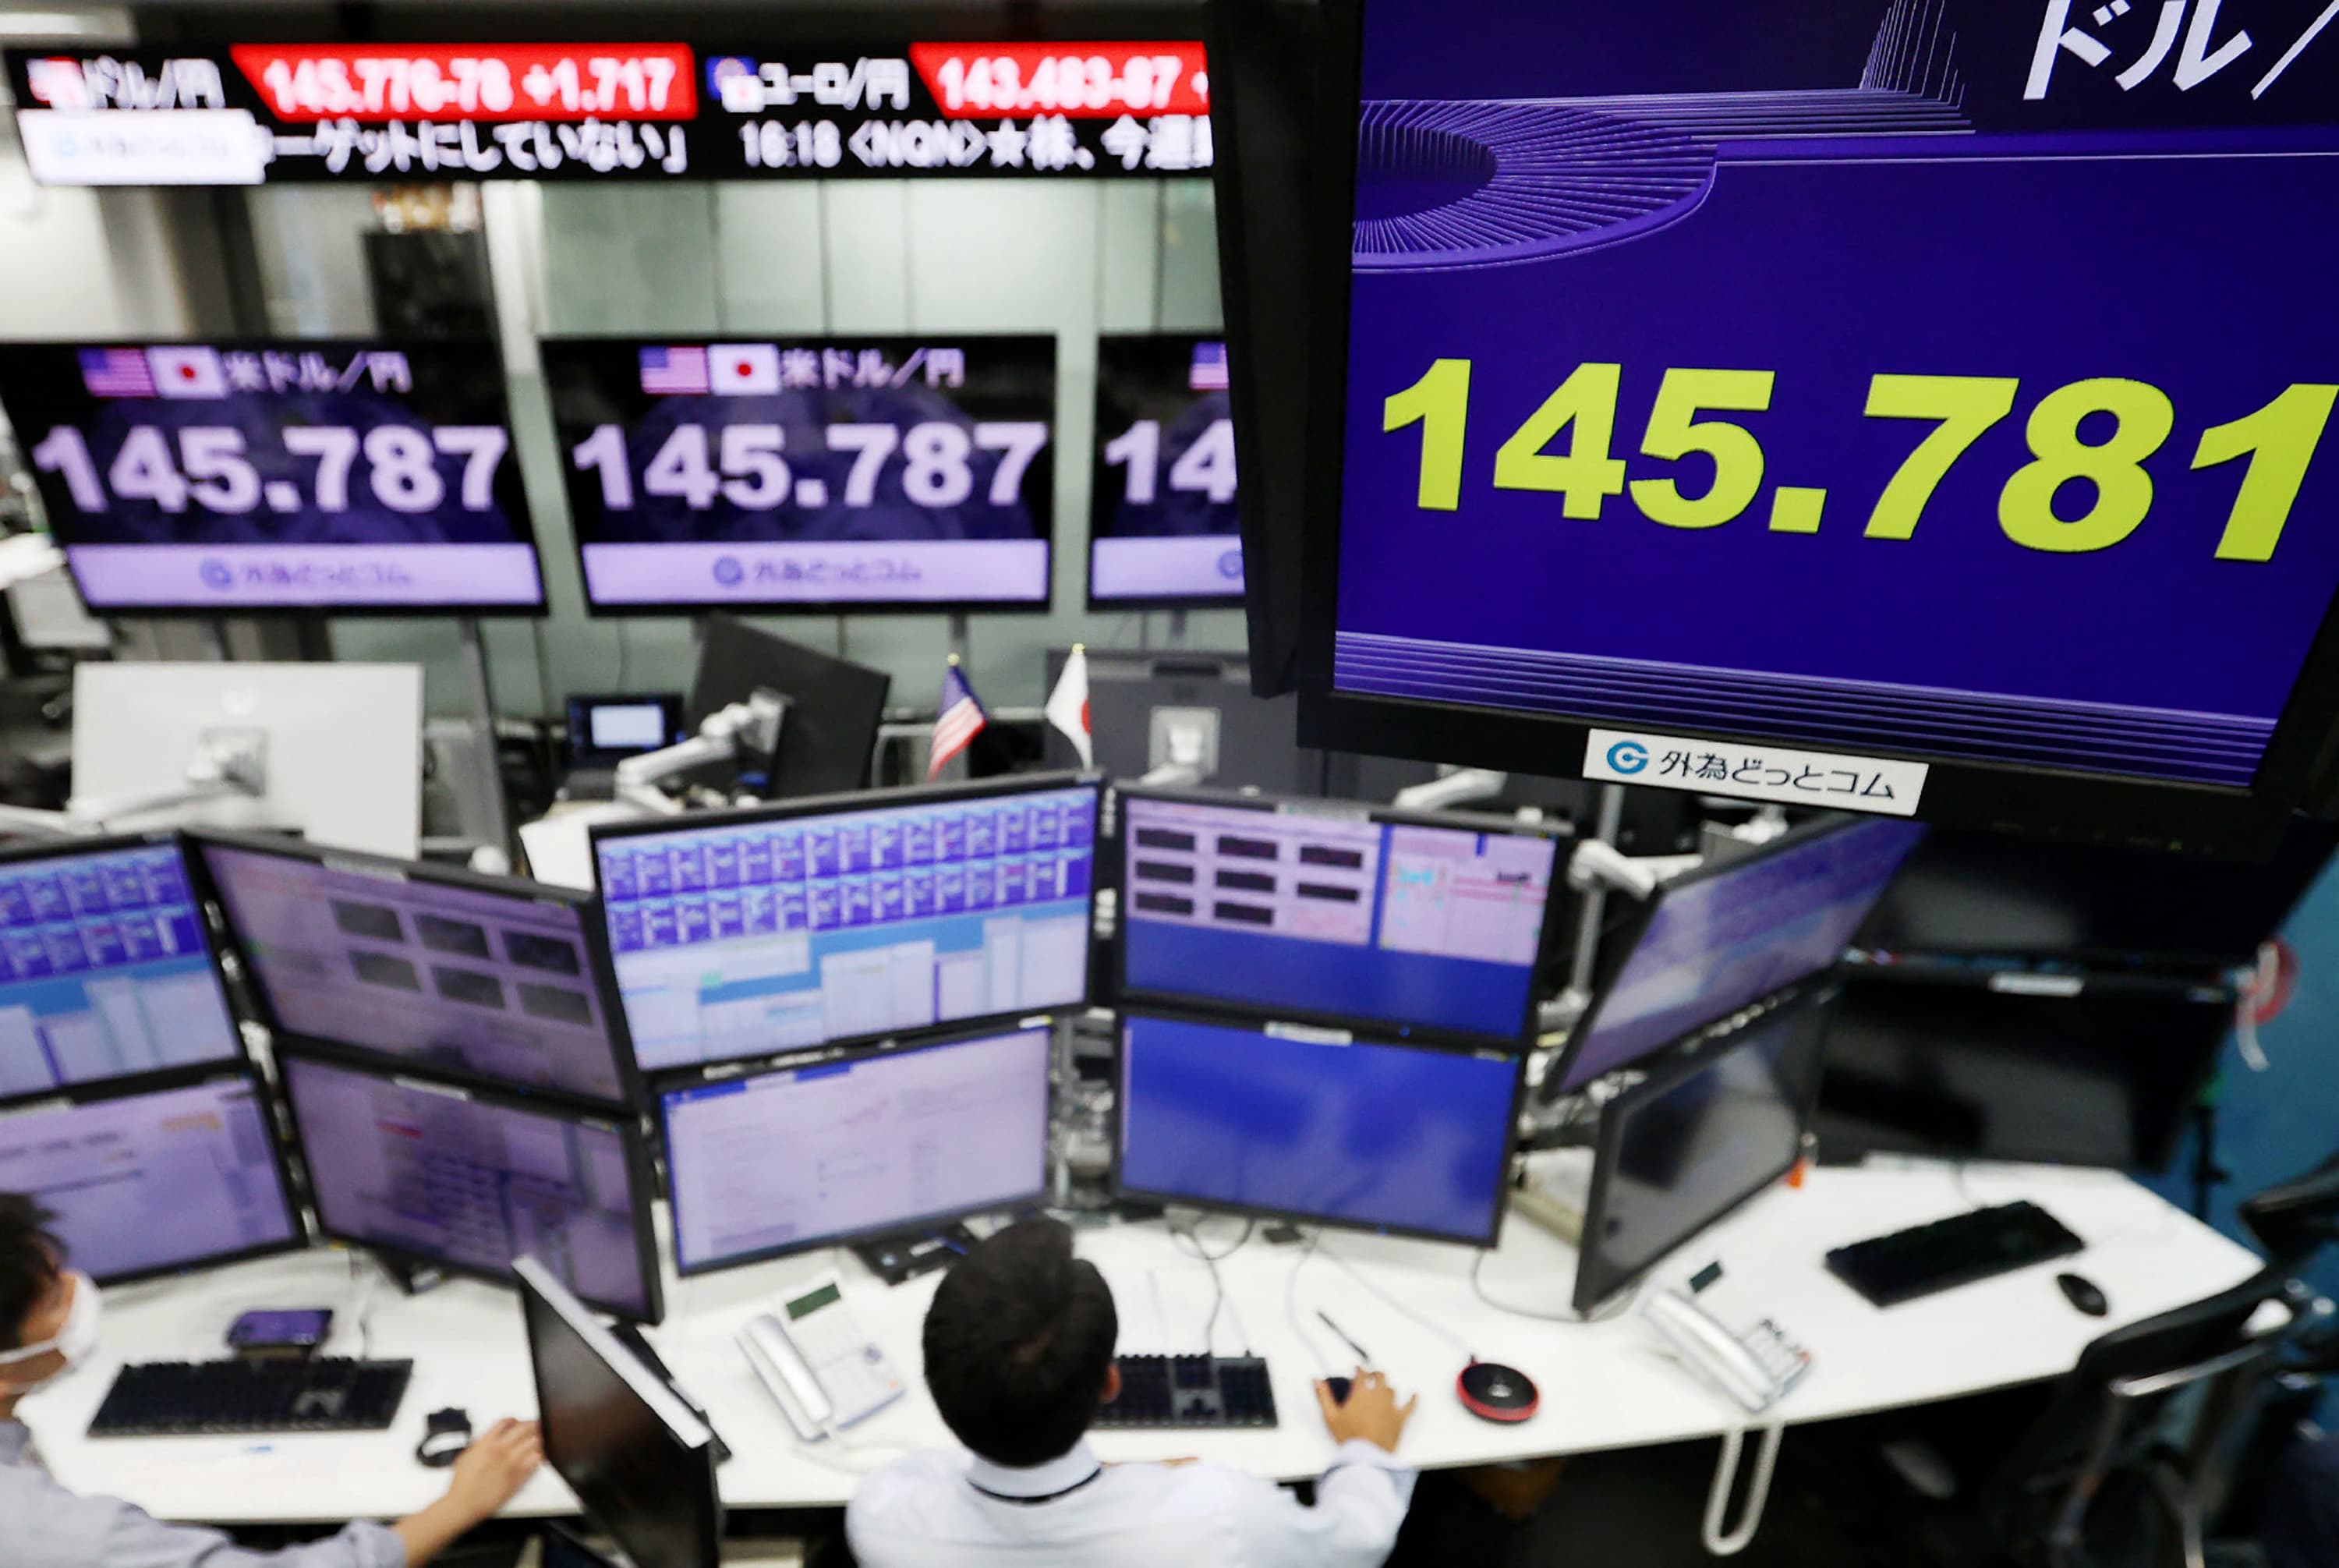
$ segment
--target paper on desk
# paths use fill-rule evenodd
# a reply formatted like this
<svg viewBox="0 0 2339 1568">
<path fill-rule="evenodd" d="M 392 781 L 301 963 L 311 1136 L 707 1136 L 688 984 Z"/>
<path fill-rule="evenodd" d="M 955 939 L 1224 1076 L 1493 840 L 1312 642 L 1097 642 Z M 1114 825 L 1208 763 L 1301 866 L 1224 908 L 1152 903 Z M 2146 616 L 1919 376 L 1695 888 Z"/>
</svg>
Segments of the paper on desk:
<svg viewBox="0 0 2339 1568">
<path fill-rule="evenodd" d="M 1112 1294 L 1119 1320 L 1119 1336 L 1115 1354 L 1126 1356 L 1178 1354 L 1181 1348 L 1171 1344 L 1158 1278 L 1152 1270 L 1106 1267 L 1100 1269 Z"/>
</svg>

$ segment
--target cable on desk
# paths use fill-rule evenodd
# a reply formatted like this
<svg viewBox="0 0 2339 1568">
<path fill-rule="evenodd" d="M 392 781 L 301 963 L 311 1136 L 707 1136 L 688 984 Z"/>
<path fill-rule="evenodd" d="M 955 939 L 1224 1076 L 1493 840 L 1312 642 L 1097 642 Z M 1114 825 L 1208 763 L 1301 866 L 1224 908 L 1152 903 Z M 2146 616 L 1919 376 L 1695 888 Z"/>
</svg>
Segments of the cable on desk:
<svg viewBox="0 0 2339 1568">
<path fill-rule="evenodd" d="M 1287 1320 L 1296 1336 L 1308 1346 L 1321 1373 L 1327 1377 L 1337 1375 L 1337 1368 L 1321 1355 L 1320 1346 L 1301 1323 L 1297 1311 L 1297 1280 L 1303 1267 L 1315 1254 L 1322 1240 L 1323 1231 L 1319 1228 L 1311 1234 L 1306 1247 L 1288 1275 L 1285 1299 Z"/>
<path fill-rule="evenodd" d="M 349 1262 L 351 1286 L 356 1294 L 356 1306 L 351 1309 L 359 1338 L 359 1360 L 372 1360 L 370 1347 L 370 1317 L 380 1276 L 379 1272 L 362 1273 L 363 1259 L 359 1249 L 351 1248 L 344 1253 Z"/>
<path fill-rule="evenodd" d="M 1501 1302 L 1491 1296 L 1482 1285 L 1481 1271 L 1489 1252 L 1482 1248 L 1475 1255 L 1469 1275 L 1474 1292 L 1481 1302 L 1497 1311 L 1538 1321 L 1573 1325 L 1584 1325 L 1609 1320 L 1628 1310 L 1640 1293 L 1638 1287 L 1620 1294 L 1610 1309 L 1585 1315 L 1570 1309 L 1563 1312 L 1546 1312 Z"/>
<path fill-rule="evenodd" d="M 1220 1251 L 1213 1253 L 1205 1248 L 1198 1233 L 1192 1229 L 1182 1230 L 1173 1226 L 1169 1229 L 1173 1244 L 1180 1252 L 1205 1263 L 1213 1282 L 1213 1303 L 1205 1328 L 1203 1355 L 1214 1355 L 1215 1325 L 1225 1303 L 1225 1292 L 1218 1267 L 1219 1261 L 1231 1256 L 1250 1239 L 1256 1226 L 1256 1219 L 1246 1219 L 1242 1231 L 1234 1242 Z M 1243 1334 L 1243 1356 L 1251 1354 L 1246 1331 L 1242 1331 L 1239 1314 L 1238 1327 Z M 1190 1249 L 1182 1244 L 1189 1239 L 1193 1244 Z"/>
<path fill-rule="evenodd" d="M 1351 1266 L 1344 1257 L 1327 1247 L 1323 1249 L 1323 1255 L 1383 1303 L 1420 1326 L 1426 1327 L 1462 1352 L 1466 1358 L 1474 1362 L 1478 1359 L 1471 1347 L 1445 1326 L 1416 1311 L 1389 1295 Z"/>
</svg>

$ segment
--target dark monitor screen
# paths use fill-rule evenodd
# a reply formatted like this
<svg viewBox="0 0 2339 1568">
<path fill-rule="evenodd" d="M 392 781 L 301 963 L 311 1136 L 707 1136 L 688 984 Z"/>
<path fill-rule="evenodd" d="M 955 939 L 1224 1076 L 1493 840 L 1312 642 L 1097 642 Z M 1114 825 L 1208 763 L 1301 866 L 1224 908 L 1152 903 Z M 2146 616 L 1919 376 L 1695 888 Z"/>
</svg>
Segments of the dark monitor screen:
<svg viewBox="0 0 2339 1568">
<path fill-rule="evenodd" d="M 306 1237 L 291 1208 L 266 1099 L 252 1079 L 239 1071 L 190 1084 L 69 1103 L 47 1102 L 0 1114 L 0 1192 L 25 1193 L 59 1216 L 57 1228 L 74 1264 L 102 1283 L 177 1270 L 299 1246 Z"/>
<path fill-rule="evenodd" d="M 1456 1038 L 1517 1041 L 1525 1037 L 1556 857 L 1554 838 L 1494 819 L 1413 817 L 1329 804 L 1122 793 L 1122 992 L 1132 997 L 1234 1008 L 1279 1017 L 1344 1021 Z"/>
<path fill-rule="evenodd" d="M 714 1435 L 700 1419 L 544 1267 L 541 1257 L 522 1259 L 518 1275 L 547 1462 L 571 1488 L 589 1520 L 617 1542 L 636 1568 L 716 1568 L 720 1560 L 722 1512 L 716 1487 Z"/>
<path fill-rule="evenodd" d="M 124 840 L 0 859 L 0 1101 L 168 1070 L 241 1060 L 242 1047 L 226 1001 L 180 842 L 167 837 L 146 841 Z"/>
<path fill-rule="evenodd" d="M 1975 982 L 1931 983 L 1853 972 L 1828 1036 L 1828 1064 L 1816 1119 L 1823 1157 L 1832 1159 L 1876 1150 L 1947 1158 L 2057 1163 L 2147 1173 L 2165 1169 L 2175 1156 L 2193 1106 L 2215 1070 L 2235 1020 L 2233 995 L 2225 987 L 2136 981 L 2089 981 L 2073 995 L 2011 993 Z"/>
<path fill-rule="evenodd" d="M 604 1011 L 601 969 L 593 952 L 591 900 L 530 882 L 437 872 L 399 862 L 289 846 L 262 848 L 208 840 L 201 843 L 202 859 L 274 1028 L 301 1039 L 376 1051 L 418 1067 L 615 1104 L 628 1099 L 623 1045 Z"/>
<path fill-rule="evenodd" d="M 1553 1082 L 1559 1092 L 1570 1092 L 1770 993 L 1838 963 L 1852 936 L 1926 830 L 1903 821 L 1867 820 L 1821 824 L 1659 888 L 1622 963 L 1601 989 L 1573 1032 Z"/>
<path fill-rule="evenodd" d="M 593 843 L 617 979 L 637 1061 L 653 1072 L 1077 1005 L 1086 1001 L 1098 787 L 1050 774 L 1016 784 L 883 792 L 767 813 L 693 815 L 668 825 L 597 831 Z"/>
<path fill-rule="evenodd" d="M 651 1239 L 646 1166 L 635 1135 L 611 1122 L 492 1099 L 455 1087 L 289 1055 L 281 1068 L 321 1227 L 331 1236 L 446 1267 L 508 1281 L 514 1258 L 535 1254 L 582 1298 L 623 1317 L 656 1322 L 660 1315 L 660 1287 Z"/>
<path fill-rule="evenodd" d="M 1821 1064 L 1824 1035 L 1823 1001 L 1798 997 L 1786 1001 L 1693 1058 L 1680 1069 L 1653 1077 L 1605 1107 L 1602 1118 L 1593 1192 L 1586 1214 L 1574 1297 L 1578 1312 L 1590 1310 L 1790 1169 L 1800 1156 L 1802 1129 Z"/>
<path fill-rule="evenodd" d="M 2339 829 L 2297 817 L 2272 859 L 2259 863 L 2141 850 L 2070 844 L 1986 833 L 1936 829 L 1910 859 L 1855 938 L 1855 947 L 1892 952 L 1992 954 L 2104 963 L 2186 963 L 2219 968 L 2249 962 L 2329 862 Z"/>
<path fill-rule="evenodd" d="M 1512 1055 L 1270 1033 L 1256 1026 L 1131 1013 L 1123 1015 L 1119 1188 L 1136 1197 L 1487 1246 L 1496 1236 L 1504 1206 L 1523 1063 Z"/>
<path fill-rule="evenodd" d="M 663 1096 L 665 1142 L 671 1183 L 676 1266 L 686 1275 L 854 1237 L 903 1229 L 1038 1198 L 1047 1188 L 1051 1031 L 1038 1027 L 894 1051 L 863 1053 L 674 1090 Z"/>
<path fill-rule="evenodd" d="M 768 688 L 789 699 L 776 758 L 761 793 L 765 798 L 796 798 L 859 789 L 868 783 L 877 736 L 891 686 L 890 674 L 789 642 L 719 612 L 707 617 L 696 672 L 684 713 L 685 731 L 695 735 L 707 718 L 730 705 L 746 703 L 758 689 Z"/>
</svg>

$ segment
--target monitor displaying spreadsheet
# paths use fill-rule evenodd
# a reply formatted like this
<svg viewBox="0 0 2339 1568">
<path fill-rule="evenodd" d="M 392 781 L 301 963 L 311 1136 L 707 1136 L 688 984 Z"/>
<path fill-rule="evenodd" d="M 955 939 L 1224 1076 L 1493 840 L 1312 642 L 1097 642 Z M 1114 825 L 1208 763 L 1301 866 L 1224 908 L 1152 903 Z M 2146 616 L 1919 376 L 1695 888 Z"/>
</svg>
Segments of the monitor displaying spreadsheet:
<svg viewBox="0 0 2339 1568">
<path fill-rule="evenodd" d="M 1098 788 L 1062 774 L 1012 784 L 883 792 L 783 808 L 595 831 L 595 853 L 618 985 L 638 1065 L 654 1072 L 1081 1004 L 1086 1001 Z"/>
<path fill-rule="evenodd" d="M 59 1089 L 238 1060 L 242 1051 L 179 843 L 173 837 L 123 840 L 0 860 L 0 1100 L 48 1094 Z"/>
<path fill-rule="evenodd" d="M 195 1083 L 71 1102 L 44 1102 L 0 1115 L 0 1192 L 24 1193 L 57 1216 L 56 1232 L 67 1246 L 71 1263 L 104 1284 L 298 1247 L 307 1239 L 291 1207 L 266 1098 L 246 1071 L 228 1071 Z"/>
<path fill-rule="evenodd" d="M 1525 1037 L 1556 857 L 1554 836 L 1502 821 L 1408 816 L 1318 803 L 1120 792 L 1124 860 L 1122 990 L 1125 996 L 1293 1018 L 1357 1022 L 1396 1031 L 1515 1042 Z"/>
<path fill-rule="evenodd" d="M 301 1056 L 286 1056 L 282 1070 L 321 1226 L 330 1236 L 432 1265 L 505 1279 L 519 1256 L 538 1257 L 580 1297 L 606 1311 L 656 1322 L 661 1297 L 649 1226 L 646 1170 L 635 1138 L 611 1122 L 423 1080 L 349 1067 Z"/>
<path fill-rule="evenodd" d="M 672 1184 L 677 1267 L 686 1275 L 859 1236 L 913 1228 L 1037 1198 L 1047 1187 L 1051 1030 L 1037 1027 L 896 1050 L 852 1053 L 809 1065 L 674 1090 L 663 1096 L 666 1145 Z"/>
</svg>

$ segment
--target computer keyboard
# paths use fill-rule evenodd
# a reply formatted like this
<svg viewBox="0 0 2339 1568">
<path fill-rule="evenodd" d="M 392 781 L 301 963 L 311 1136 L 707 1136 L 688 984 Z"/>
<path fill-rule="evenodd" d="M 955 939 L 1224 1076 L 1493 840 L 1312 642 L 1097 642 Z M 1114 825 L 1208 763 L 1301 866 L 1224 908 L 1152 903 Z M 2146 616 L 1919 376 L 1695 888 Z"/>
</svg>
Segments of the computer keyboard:
<svg viewBox="0 0 2339 1568">
<path fill-rule="evenodd" d="M 368 1431 L 387 1429 L 394 1420 L 411 1376 L 413 1362 L 317 1358 L 299 1360 L 137 1364 L 123 1367 L 91 1425 L 91 1437 Z"/>
<path fill-rule="evenodd" d="M 1120 1396 L 1101 1408 L 1094 1425 L 1110 1428 L 1267 1428 L 1278 1425 L 1277 1409 L 1265 1360 L 1258 1357 L 1125 1356 L 1118 1358 L 1122 1386 Z"/>
<path fill-rule="evenodd" d="M 2082 1251 L 2083 1241 L 2045 1211 L 2028 1201 L 2018 1202 L 1958 1214 L 1948 1218 L 1838 1248 L 1826 1255 L 1828 1268 L 1878 1307 L 1890 1306 Z"/>
</svg>

